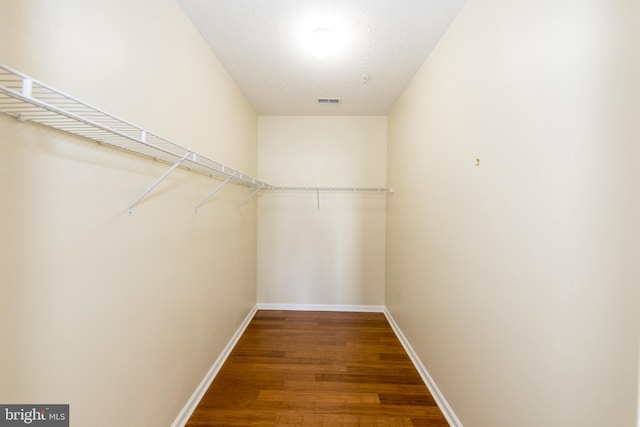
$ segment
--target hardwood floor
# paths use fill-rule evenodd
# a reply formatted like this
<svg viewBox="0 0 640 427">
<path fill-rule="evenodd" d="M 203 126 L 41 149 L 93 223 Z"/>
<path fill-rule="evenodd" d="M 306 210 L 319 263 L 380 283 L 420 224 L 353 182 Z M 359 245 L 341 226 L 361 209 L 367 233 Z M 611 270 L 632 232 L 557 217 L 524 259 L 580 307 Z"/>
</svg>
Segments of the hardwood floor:
<svg viewBox="0 0 640 427">
<path fill-rule="evenodd" d="M 186 426 L 449 426 L 382 313 L 306 312 L 282 311 L 258 311 L 190 419 Z"/>
</svg>

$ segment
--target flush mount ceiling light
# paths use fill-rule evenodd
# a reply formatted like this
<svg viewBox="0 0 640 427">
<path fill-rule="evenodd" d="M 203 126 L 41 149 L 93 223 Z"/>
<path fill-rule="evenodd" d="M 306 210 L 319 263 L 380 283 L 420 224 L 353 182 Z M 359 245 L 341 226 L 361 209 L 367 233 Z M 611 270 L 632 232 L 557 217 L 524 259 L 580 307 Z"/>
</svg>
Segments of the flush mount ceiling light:
<svg viewBox="0 0 640 427">
<path fill-rule="evenodd" d="M 313 33 L 310 42 L 310 49 L 315 56 L 321 59 L 329 58 L 339 47 L 339 41 L 335 34 L 327 28 L 317 28 Z"/>
</svg>

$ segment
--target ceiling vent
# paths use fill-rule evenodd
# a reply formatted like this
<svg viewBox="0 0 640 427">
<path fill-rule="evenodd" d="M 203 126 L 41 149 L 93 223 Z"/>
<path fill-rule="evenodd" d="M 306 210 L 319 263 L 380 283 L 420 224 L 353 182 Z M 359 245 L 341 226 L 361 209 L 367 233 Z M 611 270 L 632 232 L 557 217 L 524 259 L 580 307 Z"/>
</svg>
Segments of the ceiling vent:
<svg viewBox="0 0 640 427">
<path fill-rule="evenodd" d="M 341 100 L 338 98 L 318 98 L 317 101 L 318 104 L 340 104 Z"/>
</svg>

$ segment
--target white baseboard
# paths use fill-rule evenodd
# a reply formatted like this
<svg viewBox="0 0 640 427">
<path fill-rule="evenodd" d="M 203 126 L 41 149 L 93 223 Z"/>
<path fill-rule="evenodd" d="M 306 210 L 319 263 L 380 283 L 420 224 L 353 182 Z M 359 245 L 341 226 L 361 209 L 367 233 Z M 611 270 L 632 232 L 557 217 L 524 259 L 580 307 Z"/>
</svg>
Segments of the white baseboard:
<svg viewBox="0 0 640 427">
<path fill-rule="evenodd" d="M 197 406 L 210 386 L 226 360 L 242 335 L 257 311 L 257 307 L 254 306 L 242 323 L 220 355 L 213 364 L 197 388 L 170 427 L 184 427 L 195 410 Z"/>
<path fill-rule="evenodd" d="M 385 306 L 384 313 L 391 326 L 413 363 L 426 385 L 437 404 L 450 426 L 455 427 L 464 427 L 458 418 L 424 365 L 413 349 L 390 313 Z"/>
<path fill-rule="evenodd" d="M 296 311 L 328 311 L 351 312 L 379 312 L 381 313 L 385 311 L 385 306 L 354 305 L 345 305 L 301 304 L 281 304 L 259 303 L 257 305 L 258 310 L 273 310 Z"/>
</svg>

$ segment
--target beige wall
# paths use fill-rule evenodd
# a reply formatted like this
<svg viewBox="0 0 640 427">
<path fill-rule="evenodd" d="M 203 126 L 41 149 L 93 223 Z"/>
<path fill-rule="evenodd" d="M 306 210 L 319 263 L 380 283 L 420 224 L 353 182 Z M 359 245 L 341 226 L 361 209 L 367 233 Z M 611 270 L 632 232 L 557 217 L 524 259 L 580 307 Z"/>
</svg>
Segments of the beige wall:
<svg viewBox="0 0 640 427">
<path fill-rule="evenodd" d="M 319 211 L 316 192 L 271 192 L 260 194 L 258 206 L 258 302 L 263 303 L 291 304 L 384 305 L 385 195 L 358 193 L 321 193 Z M 270 184 L 280 186 L 353 186 L 384 187 L 386 182 L 386 153 L 387 117 L 277 117 L 263 116 L 258 120 L 258 171 L 260 177 Z"/>
<path fill-rule="evenodd" d="M 636 422 L 638 351 L 638 266 L 639 170 L 633 159 L 638 159 L 638 5 L 631 1 L 619 0 L 566 1 L 470 0 L 393 109 L 389 119 L 388 179 L 397 190 L 388 204 L 386 304 L 465 427 L 633 426 Z"/>
<path fill-rule="evenodd" d="M 385 209 L 386 205 L 386 304 L 466 427 L 635 425 L 638 372 L 638 236 L 637 107 L 638 91 L 637 6 L 630 0 L 551 1 L 471 0 L 389 116 L 388 180 L 398 191 L 392 196 L 322 193 L 318 212 L 314 193 L 262 193 L 256 202 L 237 207 L 248 191 L 231 185 L 194 215 L 193 207 L 218 183 L 184 171 L 177 171 L 127 218 L 126 206 L 167 167 L 56 132 L 0 116 L 0 272 L 0 402 L 71 403 L 73 425 L 169 426 L 256 300 L 256 251 L 260 303 L 382 305 L 385 301 Z M 256 173 L 256 116 L 174 1 L 6 0 L 0 3 L 0 58 L 2 62 L 208 156 L 249 173 Z M 261 117 L 259 177 L 276 185 L 386 186 L 386 118 Z"/>
<path fill-rule="evenodd" d="M 235 207 L 249 192 L 241 187 L 230 186 L 195 215 L 194 208 L 219 182 L 179 169 L 127 217 L 126 206 L 168 167 L 90 142 L 2 116 L 0 120 L 0 237 L 0 269 L 2 276 L 0 291 L 0 400 L 4 403 L 70 403 L 72 426 L 169 426 L 256 301 L 255 286 L 256 223 L 255 202 Z M 252 174 L 256 172 L 256 115 L 174 0 L 58 1 L 7 0 L 0 3 L 0 61 L 207 156 Z"/>
</svg>

